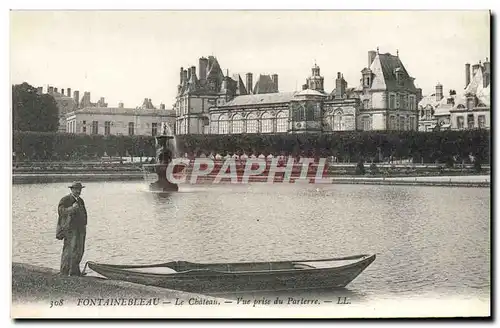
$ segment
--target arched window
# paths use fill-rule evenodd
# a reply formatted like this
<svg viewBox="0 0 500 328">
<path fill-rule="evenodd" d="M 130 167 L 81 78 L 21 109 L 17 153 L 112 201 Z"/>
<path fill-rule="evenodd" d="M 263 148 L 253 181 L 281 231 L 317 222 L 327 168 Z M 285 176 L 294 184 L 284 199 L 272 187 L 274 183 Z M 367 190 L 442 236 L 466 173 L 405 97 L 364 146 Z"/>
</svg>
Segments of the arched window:
<svg viewBox="0 0 500 328">
<path fill-rule="evenodd" d="M 277 114 L 277 132 L 287 132 L 288 130 L 288 113 L 284 111 L 281 112 Z"/>
<path fill-rule="evenodd" d="M 272 115 L 268 113 L 264 113 L 261 118 L 261 133 L 272 133 L 273 131 L 273 122 Z"/>
<path fill-rule="evenodd" d="M 229 132 L 229 125 L 228 116 L 225 114 L 224 114 L 219 117 L 218 135 L 219 134 L 228 134 Z"/>
<path fill-rule="evenodd" d="M 246 132 L 249 133 L 257 133 L 258 131 L 258 124 L 257 115 L 253 113 L 252 113 L 248 115 L 247 120 L 247 128 Z"/>
<path fill-rule="evenodd" d="M 232 123 L 232 133 L 235 134 L 239 134 L 243 133 L 243 118 L 241 114 L 237 114 L 233 116 Z"/>
</svg>

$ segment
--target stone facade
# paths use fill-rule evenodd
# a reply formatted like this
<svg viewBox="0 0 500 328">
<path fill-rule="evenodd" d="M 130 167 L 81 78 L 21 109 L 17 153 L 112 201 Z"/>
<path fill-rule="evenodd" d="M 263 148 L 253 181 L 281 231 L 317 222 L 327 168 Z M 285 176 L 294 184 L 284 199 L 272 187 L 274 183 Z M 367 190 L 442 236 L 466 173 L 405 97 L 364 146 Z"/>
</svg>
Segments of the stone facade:
<svg viewBox="0 0 500 328">
<path fill-rule="evenodd" d="M 443 94 L 443 86 L 438 83 L 434 93 L 427 96 L 422 99 L 419 104 L 419 112 L 420 118 L 419 131 L 426 131 L 445 130 L 450 129 L 454 130 L 475 129 L 490 129 L 490 116 L 491 102 L 490 97 L 491 65 L 487 58 L 484 64 L 475 64 L 471 73 L 470 64 L 465 64 L 465 88 L 457 93 L 455 90 L 450 90 L 449 97 L 445 98 Z"/>
<path fill-rule="evenodd" d="M 134 108 L 112 107 L 89 107 L 81 109 L 68 113 L 66 117 L 66 129 L 67 133 L 87 134 L 116 135 L 145 135 L 154 136 L 162 133 L 162 124 L 167 123 L 169 127 L 167 134 L 171 134 L 175 133 L 175 114 L 173 110 L 165 110 L 164 105 L 159 109 Z"/>
<path fill-rule="evenodd" d="M 298 133 L 333 133 L 337 131 L 364 130 L 416 130 L 418 125 L 417 103 L 421 97 L 421 90 L 415 87 L 413 78 L 407 72 L 398 55 L 382 54 L 377 51 L 368 51 L 368 66 L 361 71 L 360 85 L 350 89 L 341 72 L 337 73 L 334 90 L 327 94 L 324 89 L 324 78 L 320 73 L 320 67 L 315 64 L 301 91 L 291 92 L 278 92 L 278 75 L 260 75 L 256 85 L 252 85 L 253 73 L 246 73 L 246 86 L 239 75 L 224 75 L 215 57 L 200 58 L 199 80 L 196 75 L 196 69 L 193 65 L 188 71 L 181 68 L 179 87 L 175 106 L 177 130 L 179 134 Z"/>
</svg>

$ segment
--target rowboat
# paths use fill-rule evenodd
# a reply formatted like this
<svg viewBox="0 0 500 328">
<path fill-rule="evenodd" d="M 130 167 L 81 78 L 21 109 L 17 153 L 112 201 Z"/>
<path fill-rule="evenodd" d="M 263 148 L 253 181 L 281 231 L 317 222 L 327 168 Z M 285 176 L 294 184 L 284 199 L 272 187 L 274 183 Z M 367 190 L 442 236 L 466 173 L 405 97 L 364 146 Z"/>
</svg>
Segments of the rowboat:
<svg viewBox="0 0 500 328">
<path fill-rule="evenodd" d="M 359 255 L 339 258 L 316 260 L 292 261 L 257 262 L 215 263 L 196 263 L 184 261 L 174 261 L 162 264 L 142 265 L 125 265 L 103 264 L 90 261 L 86 264 L 93 271 L 109 279 L 196 293 L 215 294 L 242 292 L 259 292 L 341 288 L 346 286 L 368 267 L 375 260 L 376 254 L 371 255 Z"/>
</svg>

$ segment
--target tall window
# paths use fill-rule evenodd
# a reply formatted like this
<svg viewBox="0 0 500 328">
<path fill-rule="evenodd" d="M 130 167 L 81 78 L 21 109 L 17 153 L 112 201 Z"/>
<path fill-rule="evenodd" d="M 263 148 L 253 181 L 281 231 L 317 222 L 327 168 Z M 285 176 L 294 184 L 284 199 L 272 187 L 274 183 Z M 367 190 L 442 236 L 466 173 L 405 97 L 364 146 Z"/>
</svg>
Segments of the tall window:
<svg viewBox="0 0 500 328">
<path fill-rule="evenodd" d="M 306 108 L 304 103 L 300 102 L 296 102 L 292 103 L 292 116 L 294 121 L 305 121 L 307 117 L 306 116 Z"/>
<path fill-rule="evenodd" d="M 365 109 L 369 109 L 369 101 L 370 100 L 366 99 L 364 100 L 363 101 L 363 108 Z"/>
<path fill-rule="evenodd" d="M 395 116 L 390 116 L 389 121 L 389 129 L 392 130 L 396 130 L 396 120 Z"/>
<path fill-rule="evenodd" d="M 473 129 L 474 127 L 475 119 L 474 121 L 474 116 L 473 114 L 469 114 L 467 117 L 467 125 L 468 129 Z"/>
<path fill-rule="evenodd" d="M 256 115 L 252 113 L 253 114 L 249 114 L 247 118 L 247 133 L 257 133 L 258 131 L 258 122 L 257 117 Z"/>
<path fill-rule="evenodd" d="M 233 116 L 232 123 L 232 133 L 236 134 L 240 134 L 243 133 L 243 118 L 241 114 L 237 114 Z"/>
<path fill-rule="evenodd" d="M 399 119 L 399 130 L 405 130 L 405 117 L 400 116 Z"/>
<path fill-rule="evenodd" d="M 395 109 L 395 95 L 390 95 L 389 98 L 389 108 L 391 109 Z"/>
<path fill-rule="evenodd" d="M 92 124 L 92 134 L 98 134 L 98 121 L 93 121 Z"/>
<path fill-rule="evenodd" d="M 185 119 L 181 121 L 181 133 L 183 134 L 187 134 L 188 121 L 189 120 Z"/>
<path fill-rule="evenodd" d="M 409 96 L 409 110 L 412 111 L 415 109 L 415 97 L 413 96 Z"/>
<path fill-rule="evenodd" d="M 134 135 L 134 122 L 129 122 L 128 125 L 128 133 L 130 136 Z"/>
<path fill-rule="evenodd" d="M 219 124 L 218 120 L 215 120 L 211 122 L 210 131 L 211 134 L 217 134 L 218 132 L 218 122 Z"/>
<path fill-rule="evenodd" d="M 110 121 L 105 121 L 105 135 L 110 135 L 110 131 L 111 123 Z"/>
<path fill-rule="evenodd" d="M 279 112 L 277 116 L 277 132 L 287 132 L 288 130 L 288 114 L 285 112 Z"/>
<path fill-rule="evenodd" d="M 86 130 L 87 126 L 86 128 L 86 122 L 84 119 L 82 122 L 82 132 L 85 133 L 86 133 L 87 129 Z"/>
<path fill-rule="evenodd" d="M 321 105 L 318 103 L 317 102 L 314 106 L 314 116 L 313 120 L 320 120 L 322 115 L 321 114 Z"/>
<path fill-rule="evenodd" d="M 372 130 L 372 118 L 369 116 L 363 116 L 361 120 L 362 126 L 364 131 Z"/>
<path fill-rule="evenodd" d="M 485 115 L 479 115 L 478 118 L 478 124 L 479 128 L 485 128 L 486 126 L 486 124 Z"/>
<path fill-rule="evenodd" d="M 229 134 L 229 124 L 228 117 L 225 113 L 223 116 L 222 114 L 219 118 L 218 134 Z"/>
<path fill-rule="evenodd" d="M 337 110 L 334 112 L 333 121 L 333 130 L 336 131 L 343 131 L 344 129 L 343 118 L 343 114 L 342 110 Z"/>
<path fill-rule="evenodd" d="M 152 136 L 156 136 L 158 133 L 158 123 L 154 122 L 153 122 L 151 126 L 151 130 Z"/>
<path fill-rule="evenodd" d="M 457 119 L 457 129 L 463 129 L 464 127 L 464 117 L 462 116 L 458 116 Z"/>
<path fill-rule="evenodd" d="M 261 122 L 261 133 L 272 133 L 273 131 L 273 122 L 271 114 L 267 113 L 265 113 L 262 115 Z"/>
<path fill-rule="evenodd" d="M 412 130 L 416 130 L 416 118 L 413 116 L 411 116 L 409 120 L 410 122 L 410 129 Z"/>
</svg>

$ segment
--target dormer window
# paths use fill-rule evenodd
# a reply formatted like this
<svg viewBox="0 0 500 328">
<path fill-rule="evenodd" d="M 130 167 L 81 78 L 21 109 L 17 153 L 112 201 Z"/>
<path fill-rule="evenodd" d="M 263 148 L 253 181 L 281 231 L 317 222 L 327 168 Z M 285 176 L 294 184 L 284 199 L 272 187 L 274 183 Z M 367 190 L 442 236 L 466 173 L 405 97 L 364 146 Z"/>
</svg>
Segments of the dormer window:
<svg viewBox="0 0 500 328">
<path fill-rule="evenodd" d="M 399 67 L 395 69 L 394 73 L 396 77 L 396 80 L 399 85 L 402 85 L 404 81 L 402 69 Z"/>
<path fill-rule="evenodd" d="M 467 100 L 467 108 L 468 110 L 472 110 L 475 106 L 475 98 L 473 97 L 468 97 Z"/>
<path fill-rule="evenodd" d="M 370 76 L 365 76 L 364 79 L 364 84 L 363 82 L 364 87 L 370 87 Z"/>
<path fill-rule="evenodd" d="M 371 82 L 372 82 L 371 78 L 372 76 L 372 72 L 370 69 L 366 68 L 361 71 L 362 75 L 362 83 L 364 88 L 368 88 L 371 87 Z"/>
</svg>

